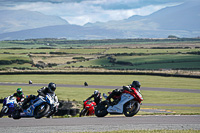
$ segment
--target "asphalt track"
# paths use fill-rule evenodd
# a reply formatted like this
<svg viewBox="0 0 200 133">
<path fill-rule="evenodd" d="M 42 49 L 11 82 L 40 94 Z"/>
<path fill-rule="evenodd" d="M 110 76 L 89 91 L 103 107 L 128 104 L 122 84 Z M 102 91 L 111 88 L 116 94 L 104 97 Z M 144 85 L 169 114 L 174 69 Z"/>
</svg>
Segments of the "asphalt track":
<svg viewBox="0 0 200 133">
<path fill-rule="evenodd" d="M 122 116 L 114 117 L 107 117 L 99 118 L 95 117 L 67 118 L 50 118 L 52 119 L 44 118 L 40 119 L 28 118 L 23 118 L 19 120 L 14 120 L 11 118 L 4 118 L 0 119 L 0 132 L 3 133 L 21 132 L 25 133 L 29 133 L 42 132 L 40 133 L 55 132 L 89 132 L 111 131 L 118 130 L 164 130 L 162 129 L 169 130 L 187 130 L 191 129 L 196 130 L 200 130 L 200 115 L 186 116 L 170 116 L 166 115 L 168 116 L 142 116 L 126 117 Z"/>
</svg>

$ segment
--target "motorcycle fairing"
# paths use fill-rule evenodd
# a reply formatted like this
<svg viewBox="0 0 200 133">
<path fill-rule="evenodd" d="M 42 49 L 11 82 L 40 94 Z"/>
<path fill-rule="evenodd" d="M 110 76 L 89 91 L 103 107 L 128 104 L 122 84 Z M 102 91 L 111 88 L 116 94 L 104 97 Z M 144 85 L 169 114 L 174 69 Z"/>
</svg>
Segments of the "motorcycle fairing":
<svg viewBox="0 0 200 133">
<path fill-rule="evenodd" d="M 51 105 L 55 103 L 54 96 L 55 98 L 55 94 L 51 95 L 48 93 L 47 92 L 46 99 L 45 97 L 46 102 L 50 104 Z"/>
<path fill-rule="evenodd" d="M 123 113 L 123 105 L 127 102 L 135 98 L 130 94 L 126 93 L 124 93 L 121 95 L 121 99 L 118 104 L 113 106 L 109 106 L 107 110 L 109 113 Z"/>
<path fill-rule="evenodd" d="M 2 110 L 1 110 L 4 114 L 5 115 L 12 114 L 12 113 L 15 109 L 15 104 L 17 104 L 16 98 L 11 96 L 7 96 L 9 97 L 4 98 Z"/>
<path fill-rule="evenodd" d="M 16 98 L 9 96 L 6 100 L 6 104 L 12 104 L 17 103 Z"/>
<path fill-rule="evenodd" d="M 46 101 L 44 99 L 40 97 L 40 98 L 35 99 L 32 101 L 31 102 L 37 101 L 32 105 L 28 108 L 29 109 L 23 110 L 25 111 L 21 113 L 21 116 L 33 116 L 33 115 L 35 108 L 36 107 L 40 105 L 42 103 Z M 38 101 L 38 99 L 39 99 L 39 100 Z"/>
<path fill-rule="evenodd" d="M 88 100 L 84 102 L 84 107 L 87 111 L 87 113 L 85 114 L 90 115 L 94 115 L 94 109 L 96 105 L 97 104 L 93 101 L 88 101 Z"/>
</svg>

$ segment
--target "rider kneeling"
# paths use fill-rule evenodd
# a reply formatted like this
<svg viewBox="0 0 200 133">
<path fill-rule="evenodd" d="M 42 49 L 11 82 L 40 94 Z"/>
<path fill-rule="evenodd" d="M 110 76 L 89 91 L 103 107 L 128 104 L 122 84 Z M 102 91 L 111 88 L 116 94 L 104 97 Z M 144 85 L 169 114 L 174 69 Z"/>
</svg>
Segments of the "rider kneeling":
<svg viewBox="0 0 200 133">
<path fill-rule="evenodd" d="M 123 86 L 122 89 L 117 89 L 113 90 L 107 98 L 109 104 L 113 106 L 114 105 L 115 105 L 120 101 L 120 97 L 123 91 L 125 90 L 130 91 L 134 88 L 140 93 L 140 86 L 141 86 L 139 81 L 133 81 L 131 85 L 129 86 Z M 113 102 L 111 102 L 111 97 L 113 100 Z"/>
<path fill-rule="evenodd" d="M 26 106 L 28 102 L 29 104 L 30 100 L 34 99 L 39 96 L 44 96 L 45 97 L 47 93 L 51 94 L 55 94 L 55 92 L 54 92 L 56 89 L 56 84 L 51 82 L 51 83 L 48 84 L 48 87 L 44 87 L 38 90 L 37 93 L 38 91 L 38 96 L 33 95 L 29 95 L 28 98 L 25 99 L 22 105 L 22 109 L 26 109 L 27 106 Z M 55 101 L 58 102 L 58 99 L 56 95 L 55 96 Z"/>
</svg>

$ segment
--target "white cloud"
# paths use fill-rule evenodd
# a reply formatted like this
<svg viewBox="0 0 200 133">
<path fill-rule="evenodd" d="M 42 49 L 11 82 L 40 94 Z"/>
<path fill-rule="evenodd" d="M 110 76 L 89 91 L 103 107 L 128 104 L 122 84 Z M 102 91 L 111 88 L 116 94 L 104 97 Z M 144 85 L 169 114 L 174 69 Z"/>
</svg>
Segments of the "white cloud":
<svg viewBox="0 0 200 133">
<path fill-rule="evenodd" d="M 67 20 L 68 22 L 72 24 L 83 25 L 86 23 L 91 22 L 91 23 L 98 22 L 104 22 L 112 20 L 120 20 L 125 19 L 134 15 L 142 15 L 142 16 L 151 14 L 152 13 L 167 6 L 172 6 L 172 4 L 158 4 L 154 5 L 152 4 L 144 6 L 140 5 L 136 5 L 139 7 L 130 8 L 130 4 L 139 2 L 139 0 L 83 0 L 79 2 L 62 2 L 58 3 L 44 2 L 32 2 L 26 3 L 22 2 L 17 4 L 12 3 L 14 4 L 11 6 L 3 7 L 0 9 L 20 10 L 20 9 L 32 11 L 37 11 L 47 15 L 55 15 Z M 124 7 L 120 9 L 119 6 L 121 2 Z"/>
</svg>

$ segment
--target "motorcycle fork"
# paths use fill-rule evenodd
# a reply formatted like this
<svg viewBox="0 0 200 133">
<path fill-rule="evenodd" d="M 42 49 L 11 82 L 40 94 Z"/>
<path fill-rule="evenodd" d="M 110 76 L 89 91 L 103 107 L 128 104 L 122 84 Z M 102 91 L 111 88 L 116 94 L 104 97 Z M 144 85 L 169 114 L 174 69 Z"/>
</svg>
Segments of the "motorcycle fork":
<svg viewBox="0 0 200 133">
<path fill-rule="evenodd" d="M 5 114 L 8 112 L 9 108 L 7 106 L 3 106 L 3 108 L 2 109 Z"/>
</svg>

